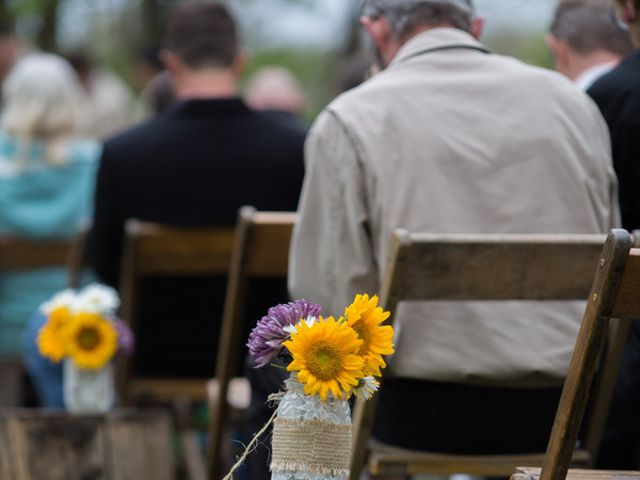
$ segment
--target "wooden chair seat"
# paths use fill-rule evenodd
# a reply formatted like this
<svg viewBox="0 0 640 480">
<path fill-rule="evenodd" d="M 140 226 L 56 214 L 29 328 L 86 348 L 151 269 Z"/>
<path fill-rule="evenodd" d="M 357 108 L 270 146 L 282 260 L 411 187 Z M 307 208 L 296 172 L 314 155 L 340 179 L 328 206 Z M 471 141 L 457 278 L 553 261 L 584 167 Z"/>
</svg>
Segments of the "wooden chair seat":
<svg viewBox="0 0 640 480">
<path fill-rule="evenodd" d="M 369 443 L 370 456 L 368 462 L 368 471 L 375 475 L 395 475 L 409 476 L 427 473 L 438 475 L 451 475 L 463 472 L 470 475 L 483 476 L 510 476 L 519 465 L 542 465 L 544 458 L 544 453 L 497 455 L 458 455 L 416 451 L 397 448 L 372 439 Z M 572 466 L 587 468 L 590 464 L 591 458 L 588 451 L 583 450 L 576 450 L 572 459 Z"/>
<path fill-rule="evenodd" d="M 575 469 L 570 469 L 566 477 L 567 480 L 629 480 L 633 479 L 636 480 L 640 479 L 640 471 L 621 471 L 599 470 Z M 539 480 L 541 473 L 541 468 L 525 467 L 518 467 L 515 473 L 511 476 L 511 480 Z"/>
</svg>

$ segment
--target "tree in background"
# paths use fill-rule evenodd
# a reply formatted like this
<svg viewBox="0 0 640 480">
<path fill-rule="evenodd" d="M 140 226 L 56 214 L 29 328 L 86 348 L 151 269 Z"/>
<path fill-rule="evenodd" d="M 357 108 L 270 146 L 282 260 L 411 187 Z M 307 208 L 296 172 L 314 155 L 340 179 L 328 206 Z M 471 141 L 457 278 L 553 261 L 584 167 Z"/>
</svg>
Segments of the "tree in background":
<svg viewBox="0 0 640 480">
<path fill-rule="evenodd" d="M 58 51 L 57 38 L 58 16 L 60 6 L 63 0 L 24 0 L 18 1 L 0 0 L 0 21 L 6 24 L 16 24 L 21 18 L 30 18 L 35 27 L 34 42 L 40 49 L 47 51 Z"/>
</svg>

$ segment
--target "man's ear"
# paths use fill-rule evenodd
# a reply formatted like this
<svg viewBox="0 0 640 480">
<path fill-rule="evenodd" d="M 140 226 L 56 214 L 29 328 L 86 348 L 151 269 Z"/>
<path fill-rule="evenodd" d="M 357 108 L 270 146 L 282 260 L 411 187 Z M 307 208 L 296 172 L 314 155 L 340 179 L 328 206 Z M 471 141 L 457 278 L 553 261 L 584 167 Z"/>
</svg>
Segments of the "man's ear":
<svg viewBox="0 0 640 480">
<path fill-rule="evenodd" d="M 173 73 L 180 70 L 182 63 L 177 55 L 171 51 L 164 48 L 160 53 L 160 58 L 166 69 Z"/>
<path fill-rule="evenodd" d="M 478 16 L 473 18 L 471 25 L 471 29 L 470 34 L 477 40 L 480 38 L 484 30 L 485 22 L 485 18 Z"/>
<path fill-rule="evenodd" d="M 391 34 L 391 29 L 387 19 L 383 16 L 376 19 L 364 16 L 361 16 L 360 22 L 376 47 L 383 55 L 386 55 L 392 35 Z"/>
<path fill-rule="evenodd" d="M 569 63 L 569 52 L 567 43 L 559 39 L 555 36 L 549 33 L 546 38 L 546 42 L 551 52 L 554 62 L 554 66 L 555 70 L 569 77 L 568 65 Z"/>
<path fill-rule="evenodd" d="M 546 43 L 551 52 L 554 59 L 563 56 L 565 48 L 564 42 L 560 40 L 552 34 L 548 34 L 545 38 Z"/>
<path fill-rule="evenodd" d="M 237 54 L 232 65 L 232 70 L 235 76 L 238 78 L 243 74 L 249 61 L 250 55 L 249 51 L 245 49 L 241 49 Z"/>
</svg>

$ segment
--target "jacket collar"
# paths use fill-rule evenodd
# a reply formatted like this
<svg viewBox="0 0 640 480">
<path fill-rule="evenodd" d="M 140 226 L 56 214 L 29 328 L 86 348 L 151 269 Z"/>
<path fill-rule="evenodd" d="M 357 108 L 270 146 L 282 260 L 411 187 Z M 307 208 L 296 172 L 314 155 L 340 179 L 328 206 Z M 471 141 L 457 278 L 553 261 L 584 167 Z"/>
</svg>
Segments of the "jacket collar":
<svg viewBox="0 0 640 480">
<path fill-rule="evenodd" d="M 476 40 L 469 34 L 460 29 L 444 27 L 439 27 L 422 32 L 409 39 L 400 49 L 392 61 L 389 66 L 406 61 L 408 59 L 428 52 L 456 48 L 466 48 L 481 51 L 487 53 L 492 53 L 488 48 Z"/>
<path fill-rule="evenodd" d="M 189 99 L 179 101 L 167 110 L 166 115 L 173 116 L 177 115 L 181 116 L 183 115 L 196 117 L 201 116 L 209 117 L 234 115 L 239 114 L 245 114 L 250 112 L 249 108 L 239 96 L 231 97 L 209 98 Z"/>
</svg>

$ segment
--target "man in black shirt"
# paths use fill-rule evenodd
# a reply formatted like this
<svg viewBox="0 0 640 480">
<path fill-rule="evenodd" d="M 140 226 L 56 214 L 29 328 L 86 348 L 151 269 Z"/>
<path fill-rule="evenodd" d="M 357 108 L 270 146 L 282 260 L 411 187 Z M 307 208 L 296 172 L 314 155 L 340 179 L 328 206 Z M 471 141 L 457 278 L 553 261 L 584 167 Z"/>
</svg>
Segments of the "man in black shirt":
<svg viewBox="0 0 640 480">
<path fill-rule="evenodd" d="M 620 63 L 618 67 L 597 81 L 588 91 L 599 107 L 610 129 L 614 167 L 619 180 L 619 195 L 623 227 L 628 230 L 640 229 L 640 0 L 615 0 L 617 17 L 613 20 L 628 31 L 636 50 Z M 639 467 L 636 451 L 640 446 L 640 374 L 640 321 L 634 321 L 616 385 L 599 458 L 596 466 L 600 468 L 621 469 L 634 469 Z"/>
<path fill-rule="evenodd" d="M 96 271 L 105 283 L 118 285 L 124 223 L 131 218 L 180 226 L 234 225 L 239 207 L 250 204 L 260 210 L 292 211 L 296 209 L 303 175 L 303 153 L 304 133 L 272 121 L 249 109 L 238 95 L 236 84 L 244 63 L 238 44 L 235 24 L 225 7 L 213 2 L 180 2 L 169 19 L 163 61 L 173 76 L 178 102 L 164 114 L 105 142 L 97 181 L 96 204 L 91 245 Z M 207 377 L 213 375 L 226 278 L 151 278 L 141 281 L 139 311 L 136 319 L 137 347 L 133 368 L 137 376 Z M 287 300 L 285 282 L 259 285 L 260 299 L 251 299 L 256 321 L 271 304 Z"/>
</svg>

